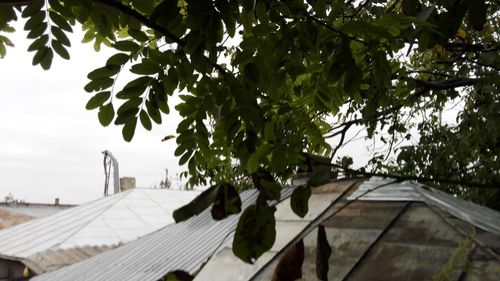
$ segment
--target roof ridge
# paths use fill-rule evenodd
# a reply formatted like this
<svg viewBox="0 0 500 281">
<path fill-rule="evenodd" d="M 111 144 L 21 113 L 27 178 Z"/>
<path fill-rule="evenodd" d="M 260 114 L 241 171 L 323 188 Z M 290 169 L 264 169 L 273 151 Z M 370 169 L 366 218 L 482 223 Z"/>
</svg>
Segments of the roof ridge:
<svg viewBox="0 0 500 281">
<path fill-rule="evenodd" d="M 99 216 L 101 215 L 108 210 L 113 206 L 125 198 L 133 189 L 127 191 L 118 193 L 119 194 L 115 194 L 112 196 L 119 195 L 123 195 L 119 198 L 105 208 L 104 208 L 93 217 L 83 224 L 80 227 L 70 234 L 64 239 L 58 243 L 53 245 L 52 247 L 57 247 L 63 244 L 67 241 L 77 233 L 92 222 Z"/>
<path fill-rule="evenodd" d="M 15 241 L 22 240 L 29 241 L 29 233 L 23 232 L 27 229 L 47 229 L 43 226 L 49 223 L 52 225 L 68 218 L 69 217 L 77 217 L 78 220 L 85 220 L 86 213 L 93 209 L 97 208 L 101 209 L 105 205 L 110 203 L 103 202 L 105 198 L 101 198 L 81 205 L 76 207 L 67 209 L 47 217 L 37 218 L 21 224 L 0 231 L 0 237 L 7 239 L 11 239 L 15 237 Z M 59 235 L 65 237 L 66 235 L 70 236 L 74 233 L 73 228 L 77 228 L 82 229 L 78 225 L 74 226 L 70 225 L 68 229 L 63 232 L 58 232 L 56 236 L 46 237 L 48 232 L 39 233 L 35 243 L 39 246 L 48 241 L 52 241 L 52 239 Z M 10 243 L 3 243 L 8 241 L 0 241 L 0 248 L 2 252 L 6 251 L 13 255 L 17 255 L 21 252 L 25 252 L 26 248 L 18 249 L 23 244 L 15 243 L 14 245 Z M 54 240 L 49 247 L 54 247 L 61 244 Z M 95 212 L 89 214 L 90 220 L 94 219 L 94 216 L 90 216 Z M 10 253 L 16 249 L 16 254 Z M 67 238 L 62 240 L 67 240 Z"/>
</svg>

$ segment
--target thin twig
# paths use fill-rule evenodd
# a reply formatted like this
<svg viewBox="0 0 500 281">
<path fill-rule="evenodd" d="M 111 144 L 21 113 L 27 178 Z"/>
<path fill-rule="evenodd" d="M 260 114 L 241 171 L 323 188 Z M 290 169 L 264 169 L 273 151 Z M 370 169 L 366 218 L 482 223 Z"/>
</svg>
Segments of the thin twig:
<svg viewBox="0 0 500 281">
<path fill-rule="evenodd" d="M 336 154 L 337 152 L 343 144 L 345 139 L 346 134 L 348 130 L 352 125 L 352 124 L 349 125 L 344 127 L 341 132 L 341 137 L 338 144 L 335 149 L 334 149 L 330 158 L 330 160 L 332 160 Z"/>
<path fill-rule="evenodd" d="M 473 182 L 464 181 L 448 179 L 440 178 L 433 178 L 421 176 L 411 176 L 399 175 L 387 173 L 373 172 L 369 172 L 353 169 L 347 168 L 337 164 L 331 163 L 329 165 L 336 168 L 344 170 L 344 171 L 352 174 L 372 177 L 372 176 L 393 178 L 401 181 L 408 180 L 412 180 L 422 182 L 433 182 L 445 184 L 451 184 L 465 186 L 469 187 L 486 188 L 500 188 L 500 183 L 496 182 L 487 183 Z"/>
</svg>

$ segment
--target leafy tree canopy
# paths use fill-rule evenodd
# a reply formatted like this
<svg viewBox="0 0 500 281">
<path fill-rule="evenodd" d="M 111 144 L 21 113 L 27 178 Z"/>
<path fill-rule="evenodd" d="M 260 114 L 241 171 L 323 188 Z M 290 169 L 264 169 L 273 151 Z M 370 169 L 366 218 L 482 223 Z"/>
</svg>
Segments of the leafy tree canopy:
<svg viewBox="0 0 500 281">
<path fill-rule="evenodd" d="M 257 203 L 243 211 L 234 241 L 235 254 L 249 263 L 274 244 L 274 208 L 268 202 L 278 199 L 282 185 L 300 170 L 313 172 L 307 185 L 296 190 L 292 197 L 292 208 L 299 215 L 305 215 L 312 186 L 319 184 L 327 173 L 341 173 L 345 175 L 391 175 L 399 179 L 418 179 L 498 208 L 500 175 L 500 109 L 499 2 L 490 0 L 306 0 L 46 0 L 13 0 L 0 2 L 0 57 L 11 44 L 7 32 L 14 32 L 11 22 L 24 18 L 34 64 L 49 70 L 54 55 L 68 60 L 70 43 L 66 34 L 79 24 L 84 30 L 83 43 L 92 43 L 97 51 L 104 45 L 117 51 L 102 66 L 89 73 L 85 90 L 92 95 L 86 106 L 89 110 L 95 109 L 103 127 L 112 124 L 123 126 L 123 137 L 127 142 L 132 139 L 138 123 L 148 130 L 170 112 L 169 98 L 178 93 L 182 101 L 175 108 L 183 118 L 177 129 L 175 155 L 180 157 L 179 164 L 187 164 L 190 185 L 213 185 L 191 204 L 177 211 L 174 217 L 178 220 L 186 219 L 212 206 L 213 217 L 219 220 L 242 210 L 235 182 L 250 184 L 261 192 Z M 363 169 L 349 169 L 350 159 L 337 162 L 336 154 L 350 129 L 362 126 L 369 140 L 378 140 L 386 144 Z M 117 76 L 128 71 L 136 76 L 122 88 L 114 87 Z M 443 113 L 453 103 L 457 113 L 454 122 L 443 120 Z M 312 154 L 325 156 L 329 167 L 318 169 Z"/>
</svg>

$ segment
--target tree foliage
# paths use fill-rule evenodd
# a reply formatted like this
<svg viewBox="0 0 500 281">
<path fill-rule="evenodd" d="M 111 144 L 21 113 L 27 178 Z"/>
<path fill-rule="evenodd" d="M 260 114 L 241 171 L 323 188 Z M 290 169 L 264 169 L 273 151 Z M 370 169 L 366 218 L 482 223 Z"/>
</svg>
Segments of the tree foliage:
<svg viewBox="0 0 500 281">
<path fill-rule="evenodd" d="M 349 131 L 356 127 L 364 128 L 367 139 L 382 142 L 385 146 L 377 151 L 367 166 L 359 170 L 349 169 L 349 158 L 330 166 L 345 175 L 391 174 L 401 179 L 419 179 L 499 208 L 500 156 L 500 75 L 498 2 L 487 0 L 365 0 L 361 1 L 325 0 L 155 0 L 80 0 L 17 0 L 0 7 L 0 57 L 12 43 L 3 33 L 13 31 L 10 22 L 24 17 L 34 64 L 49 69 L 54 55 L 68 60 L 71 43 L 66 34 L 79 24 L 84 30 L 83 43 L 93 43 L 96 52 L 104 45 L 117 51 L 102 66 L 89 73 L 85 91 L 92 93 L 85 108 L 97 111 L 99 122 L 104 126 L 111 124 L 122 126 L 123 138 L 130 142 L 139 124 L 147 130 L 162 122 L 162 116 L 172 109 L 168 99 L 175 94 L 183 101 L 174 107 L 184 119 L 178 126 L 176 155 L 180 165 L 187 164 L 190 185 L 213 185 L 191 204 L 176 213 L 176 219 L 186 219 L 213 205 L 212 213 L 217 220 L 240 211 L 241 202 L 233 184 L 236 177 L 250 183 L 261 192 L 256 203 L 244 210 L 235 237 L 235 253 L 249 263 L 270 247 L 274 240 L 274 209 L 269 202 L 278 199 L 282 185 L 300 170 L 314 172 L 307 186 L 297 189 L 292 198 L 293 211 L 305 216 L 310 189 L 331 169 L 313 169 L 311 153 L 322 155 L 333 162 Z M 117 77 L 124 72 L 132 73 L 133 77 L 121 90 L 114 86 Z M 455 104 L 455 120 L 442 120 L 451 104 Z"/>
</svg>

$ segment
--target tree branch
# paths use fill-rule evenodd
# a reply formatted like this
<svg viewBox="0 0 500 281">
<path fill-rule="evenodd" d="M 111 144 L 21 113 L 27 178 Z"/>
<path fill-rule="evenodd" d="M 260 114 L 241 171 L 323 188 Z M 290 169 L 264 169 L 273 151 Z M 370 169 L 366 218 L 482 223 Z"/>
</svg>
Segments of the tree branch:
<svg viewBox="0 0 500 281">
<path fill-rule="evenodd" d="M 480 52 L 495 52 L 500 50 L 500 46 L 493 46 L 489 47 L 485 45 L 481 44 L 477 44 L 459 43 L 446 43 L 445 45 L 444 43 L 444 48 L 449 51 L 459 51 Z"/>
<path fill-rule="evenodd" d="M 341 133 L 341 137 L 338 144 L 332 153 L 330 159 L 333 159 L 335 156 L 337 152 L 343 144 L 345 139 L 346 134 L 348 130 L 353 124 L 353 123 L 350 124 L 345 126 L 340 133 Z"/>
<path fill-rule="evenodd" d="M 372 0 L 366 0 L 358 6 L 353 14 L 347 17 L 353 18 L 357 16 L 361 10 L 365 8 L 371 1 Z"/>
<path fill-rule="evenodd" d="M 457 78 L 453 79 L 436 81 L 428 81 L 416 79 L 413 79 L 420 87 L 411 97 L 412 100 L 416 100 L 423 96 L 431 90 L 441 90 L 457 88 L 457 87 L 470 86 L 474 85 L 483 79 L 467 78 Z M 329 133 L 338 129 L 342 127 L 349 127 L 353 125 L 361 123 L 373 118 L 378 121 L 379 119 L 397 111 L 403 107 L 403 104 L 399 104 L 391 107 L 368 118 L 359 118 L 348 121 L 341 124 L 337 125 L 329 130 Z M 338 131 L 325 136 L 325 138 L 329 138 L 334 137 L 342 133 L 342 131 Z"/>
<path fill-rule="evenodd" d="M 483 188 L 492 188 L 496 189 L 500 188 L 500 183 L 494 182 L 490 183 L 470 182 L 465 181 L 455 180 L 440 178 L 435 178 L 420 176 L 409 176 L 393 174 L 388 173 L 372 172 L 368 172 L 355 169 L 351 169 L 334 163 L 330 163 L 329 165 L 336 168 L 344 170 L 344 171 L 352 174 L 357 175 L 372 177 L 372 176 L 381 177 L 392 178 L 401 181 L 411 180 L 421 182 L 430 182 L 446 184 L 451 184 L 470 187 Z"/>
<path fill-rule="evenodd" d="M 126 5 L 121 2 L 113 0 L 94 0 L 94 2 L 112 8 L 129 16 L 133 18 L 138 21 L 145 26 L 154 30 L 176 43 L 183 48 L 187 43 L 172 33 L 164 27 L 151 20 L 147 17 L 130 7 Z M 0 5 L 19 5 L 24 6 L 29 4 L 32 0 L 9 0 L 7 1 L 1 1 Z M 205 60 L 220 73 L 224 75 L 226 72 L 224 68 L 220 65 L 215 62 L 212 62 L 209 58 L 205 56 Z"/>
<path fill-rule="evenodd" d="M 437 81 L 427 81 L 418 79 L 414 79 L 414 80 L 417 84 L 418 85 L 424 88 L 426 88 L 430 90 L 441 90 L 457 88 L 458 87 L 471 86 L 481 81 L 481 79 L 469 78 L 456 78 L 454 79 L 445 80 Z"/>
<path fill-rule="evenodd" d="M 137 11 L 130 7 L 120 2 L 112 0 L 93 0 L 96 2 L 101 4 L 115 9 L 135 19 L 144 25 L 162 34 L 166 37 L 178 44 L 183 47 L 187 44 L 180 38 L 179 38 L 162 26 L 151 20 Z M 208 57 L 204 56 L 206 61 L 219 72 L 224 75 L 226 72 L 224 68 L 220 65 L 215 62 L 212 62 Z"/>
<path fill-rule="evenodd" d="M 24 6 L 29 4 L 29 3 L 34 0 L 0 0 L 0 5 L 13 5 Z"/>
<path fill-rule="evenodd" d="M 143 15 L 129 6 L 126 5 L 121 2 L 113 0 L 94 0 L 94 2 L 110 7 L 127 15 L 135 19 L 144 25 L 162 34 L 166 37 L 173 41 L 181 46 L 185 46 L 186 43 L 162 26 L 151 20 L 147 17 Z"/>
<path fill-rule="evenodd" d="M 356 41 L 361 43 L 366 44 L 366 42 L 362 40 L 355 37 L 349 35 L 331 26 L 319 19 L 309 14 L 307 14 L 306 17 L 313 21 L 330 30 L 342 36 L 351 40 Z"/>
</svg>

